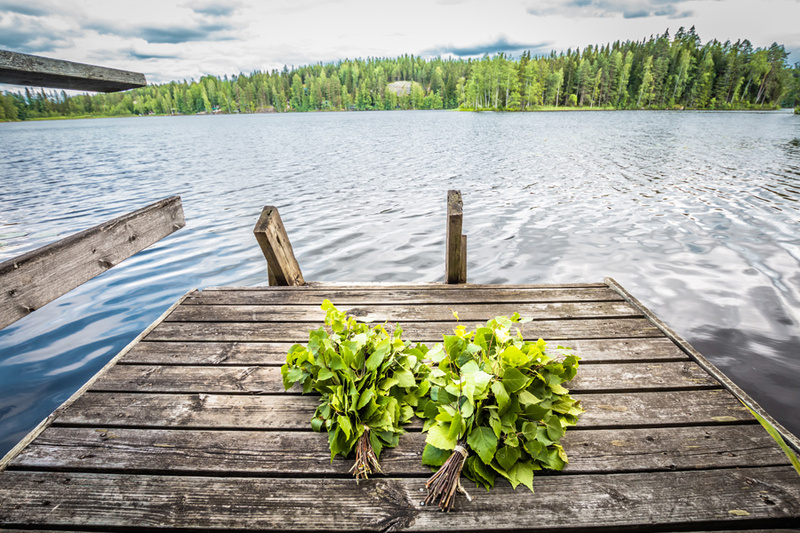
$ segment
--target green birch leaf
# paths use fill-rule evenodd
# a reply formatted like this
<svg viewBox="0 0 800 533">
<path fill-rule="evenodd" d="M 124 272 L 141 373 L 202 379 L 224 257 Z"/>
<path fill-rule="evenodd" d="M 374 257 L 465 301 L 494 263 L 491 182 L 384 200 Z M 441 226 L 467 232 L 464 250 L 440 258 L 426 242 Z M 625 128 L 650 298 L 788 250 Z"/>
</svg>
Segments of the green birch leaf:
<svg viewBox="0 0 800 533">
<path fill-rule="evenodd" d="M 524 406 L 530 405 L 534 405 L 539 403 L 543 400 L 538 398 L 534 395 L 526 390 L 524 390 L 519 392 L 518 397 L 520 403 Z"/>
<path fill-rule="evenodd" d="M 556 416 L 552 416 L 545 421 L 548 437 L 553 441 L 558 441 L 563 436 L 565 431 L 560 422 L 559 418 Z"/>
<path fill-rule="evenodd" d="M 443 450 L 429 444 L 426 444 L 423 450 L 422 457 L 422 464 L 429 466 L 438 467 L 443 465 L 453 452 L 448 450 Z"/>
<path fill-rule="evenodd" d="M 373 389 L 368 389 L 360 395 L 356 407 L 357 410 L 361 410 L 374 398 L 375 394 Z"/>
<path fill-rule="evenodd" d="M 489 424 L 492 429 L 499 440 L 501 433 L 502 427 L 502 423 L 496 413 L 496 412 L 492 411 L 489 420 Z"/>
<path fill-rule="evenodd" d="M 333 377 L 334 377 L 334 373 L 328 369 L 326 368 L 322 368 L 317 375 L 317 380 L 320 381 L 324 381 Z"/>
<path fill-rule="evenodd" d="M 447 355 L 442 344 L 437 344 L 432 348 L 430 349 L 426 355 L 426 357 L 432 361 L 437 364 L 443 360 Z"/>
<path fill-rule="evenodd" d="M 519 483 L 524 485 L 532 492 L 534 492 L 533 485 L 533 465 L 529 462 L 517 462 L 511 469 L 510 473 Z"/>
<path fill-rule="evenodd" d="M 365 367 L 368 371 L 372 372 L 376 371 L 383 361 L 391 346 L 389 339 L 384 339 L 379 342 L 372 354 L 367 359 L 365 362 Z"/>
<path fill-rule="evenodd" d="M 510 397 L 504 385 L 499 381 L 494 381 L 491 385 L 491 389 L 497 402 L 497 405 L 502 409 L 508 404 Z"/>
<path fill-rule="evenodd" d="M 443 450 L 453 450 L 457 443 L 457 438 L 449 438 L 449 433 L 450 425 L 440 423 L 431 427 L 428 431 L 426 443 Z"/>
<path fill-rule="evenodd" d="M 312 430 L 316 432 L 320 432 L 324 429 L 325 421 L 323 418 L 313 418 L 311 421 Z"/>
<path fill-rule="evenodd" d="M 514 367 L 505 368 L 502 380 L 504 386 L 509 393 L 514 393 L 525 387 L 529 379 Z"/>
<path fill-rule="evenodd" d="M 397 381 L 397 385 L 404 388 L 410 388 L 415 387 L 416 381 L 413 373 L 407 370 L 400 368 L 394 371 L 393 378 Z"/>
<path fill-rule="evenodd" d="M 512 345 L 505 348 L 500 357 L 504 365 L 511 367 L 521 367 L 530 361 L 530 357 L 528 356 L 515 346 Z"/>
<path fill-rule="evenodd" d="M 519 449 L 513 447 L 505 446 L 496 451 L 495 458 L 502 468 L 510 472 L 511 469 L 521 456 L 521 453 Z"/>
<path fill-rule="evenodd" d="M 460 412 L 456 412 L 452 419 L 450 425 L 450 429 L 448 433 L 448 439 L 458 439 L 463 433 L 466 428 L 462 417 Z"/>
<path fill-rule="evenodd" d="M 493 487 L 496 479 L 496 472 L 481 461 L 479 457 L 475 456 L 470 456 L 467 461 L 471 461 L 471 466 L 477 477 L 481 479 L 482 483 L 475 480 L 479 485 L 483 485 L 487 490 Z"/>
<path fill-rule="evenodd" d="M 338 415 L 337 420 L 338 425 L 344 433 L 347 439 L 349 439 L 352 432 L 352 426 L 348 416 Z"/>
<path fill-rule="evenodd" d="M 476 452 L 483 462 L 487 464 L 491 463 L 496 451 L 498 440 L 492 429 L 485 427 L 475 427 L 470 433 L 468 437 L 467 442 L 471 449 Z"/>
</svg>

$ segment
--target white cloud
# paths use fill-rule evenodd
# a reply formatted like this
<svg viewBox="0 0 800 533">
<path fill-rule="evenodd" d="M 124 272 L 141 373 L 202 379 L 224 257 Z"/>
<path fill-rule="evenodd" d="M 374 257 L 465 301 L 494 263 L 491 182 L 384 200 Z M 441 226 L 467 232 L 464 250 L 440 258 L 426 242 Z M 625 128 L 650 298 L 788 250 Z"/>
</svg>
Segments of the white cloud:
<svg viewBox="0 0 800 533">
<path fill-rule="evenodd" d="M 558 2 L 551 0 L 497 0 L 491 4 L 478 0 L 412 0 L 386 2 L 371 0 L 308 0 L 255 2 L 216 0 L 181 0 L 176 2 L 147 0 L 126 4 L 96 0 L 76 0 L 67 4 L 48 1 L 0 0 L 0 48 L 144 72 L 151 83 L 270 69 L 359 57 L 392 57 L 404 54 L 478 55 L 502 50 L 517 53 L 527 48 L 538 54 L 622 40 L 636 40 L 694 25 L 703 40 L 749 39 L 755 46 L 768 46 L 775 40 L 796 53 L 790 60 L 800 62 L 800 36 L 795 23 L 800 19 L 800 3 L 796 0 L 762 0 L 755 10 L 750 0 L 573 0 Z"/>
</svg>

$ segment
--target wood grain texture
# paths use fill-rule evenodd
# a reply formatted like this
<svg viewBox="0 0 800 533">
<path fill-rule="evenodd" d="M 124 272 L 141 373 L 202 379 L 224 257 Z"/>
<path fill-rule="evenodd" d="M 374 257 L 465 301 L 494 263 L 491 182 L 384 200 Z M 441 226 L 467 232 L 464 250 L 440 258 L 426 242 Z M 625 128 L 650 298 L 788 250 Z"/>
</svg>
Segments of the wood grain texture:
<svg viewBox="0 0 800 533">
<path fill-rule="evenodd" d="M 105 271 L 136 253 L 183 227 L 185 223 L 180 197 L 174 196 L 27 253 L 0 263 L 0 328 L 5 327 Z"/>
<path fill-rule="evenodd" d="M 95 382 L 91 390 L 98 391 L 221 393 L 285 393 L 279 367 L 249 366 L 236 367 L 224 366 L 172 366 L 118 365 L 108 370 L 101 379 Z M 623 391 L 665 389 L 691 389 L 719 387 L 718 383 L 693 362 L 636 363 L 621 363 L 597 365 L 582 365 L 576 377 L 567 386 L 573 391 Z M 301 389 L 295 386 L 292 393 L 296 393 Z"/>
<path fill-rule="evenodd" d="M 74 428 L 53 427 L 47 430 L 9 465 L 9 469 L 86 471 L 99 472 L 125 471 L 139 473 L 254 475 L 264 476 L 349 477 L 353 460 L 338 458 L 331 462 L 326 433 L 273 431 L 148 430 L 98 427 Z M 789 462 L 762 427 L 753 426 L 708 426 L 685 428 L 648 428 L 601 430 L 570 429 L 562 441 L 570 462 L 563 472 L 571 474 L 610 472 L 658 471 L 785 465 Z M 412 432 L 402 436 L 398 447 L 384 450 L 380 458 L 382 469 L 387 476 L 430 476 L 431 470 L 420 463 L 426 437 L 424 433 Z"/>
<path fill-rule="evenodd" d="M 55 421 L 56 425 L 103 426 L 116 427 L 163 427 L 289 430 L 308 429 L 310 420 L 318 403 L 318 397 L 287 395 L 171 394 L 162 393 L 88 392 L 81 397 Z M 580 428 L 592 428 L 700 425 L 755 422 L 754 418 L 731 394 L 721 390 L 692 390 L 652 392 L 585 394 L 575 393 L 574 397 L 580 400 L 586 412 L 580 417 Z M 417 419 L 407 426 L 412 429 L 422 427 Z"/>
<path fill-rule="evenodd" d="M 0 83 L 89 91 L 112 92 L 147 86 L 145 76 L 139 73 L 25 54 L 0 50 Z"/>
<path fill-rule="evenodd" d="M 284 288 L 223 291 L 219 290 L 199 291 L 186 301 L 187 305 L 198 304 L 241 305 L 321 305 L 324 299 L 328 299 L 338 306 L 375 304 L 394 305 L 439 303 L 455 307 L 461 304 L 530 303 L 582 301 L 625 301 L 620 295 L 607 287 L 539 288 L 504 288 L 500 286 L 484 286 L 460 290 L 438 286 L 421 289 L 411 287 L 383 288 L 353 286 L 352 288 L 334 286 L 323 288 L 299 288 L 291 291 Z"/>
<path fill-rule="evenodd" d="M 214 342 L 172 341 L 154 342 L 143 341 L 139 343 L 121 360 L 120 364 L 177 365 L 230 365 L 234 366 L 259 365 L 281 365 L 285 362 L 287 352 L 294 343 L 266 342 Z M 576 340 L 572 339 L 548 342 L 548 349 L 566 353 L 574 353 L 582 358 L 582 362 L 665 361 L 688 360 L 688 356 L 666 338 L 640 338 L 636 339 Z M 564 346 L 572 350 L 556 350 L 559 345 Z M 300 343 L 306 344 L 307 339 Z"/>
<path fill-rule="evenodd" d="M 640 312 L 625 302 L 577 302 L 529 304 L 464 304 L 456 308 L 448 304 L 414 305 L 394 305 L 336 306 L 340 310 L 364 322 L 379 322 L 452 321 L 456 311 L 461 321 L 477 321 L 484 322 L 497 316 L 510 316 L 515 313 L 535 320 L 595 317 L 605 318 L 642 316 Z M 201 321 L 241 322 L 323 322 L 326 313 L 318 306 L 288 305 L 184 305 L 176 310 L 167 320 L 174 322 Z"/>
<path fill-rule="evenodd" d="M 265 206 L 254 228 L 253 232 L 260 247 L 267 261 L 268 267 L 268 276 L 270 285 L 285 286 L 304 285 L 303 276 L 295 256 L 287 233 L 281 219 L 277 208 L 273 206 Z"/>
<path fill-rule="evenodd" d="M 462 239 L 463 211 L 463 204 L 461 192 L 457 190 L 448 190 L 447 195 L 445 272 L 445 283 L 454 284 L 466 283 L 466 265 L 462 263 L 466 258 L 465 239 Z"/>
<path fill-rule="evenodd" d="M 70 525 L 77 527 L 169 527 L 280 530 L 411 531 L 472 531 L 524 529 L 531 531 L 559 528 L 598 527 L 621 530 L 639 528 L 656 523 L 681 529 L 696 523 L 722 527 L 772 526 L 785 527 L 796 525 L 800 510 L 800 482 L 791 466 L 753 469 L 559 476 L 536 476 L 536 495 L 522 488 L 515 491 L 503 482 L 490 492 L 472 490 L 473 502 L 459 500 L 453 513 L 440 513 L 437 508 L 419 506 L 425 480 L 384 478 L 358 484 L 346 479 L 293 479 L 24 472 L 7 472 L 0 480 L 0 523 L 4 526 Z"/>
<path fill-rule="evenodd" d="M 322 326 L 322 323 L 273 323 L 241 322 L 166 322 L 146 337 L 148 341 L 274 342 L 306 342 L 308 338 L 308 331 Z M 613 319 L 542 320 L 526 324 L 523 332 L 526 340 L 535 340 L 541 338 L 553 340 L 570 339 L 659 337 L 664 335 L 649 320 L 638 318 Z M 402 324 L 403 338 L 412 342 L 441 342 L 445 334 L 452 334 L 458 323 L 454 322 L 411 322 Z M 479 324 L 463 323 L 470 329 Z M 394 330 L 390 324 L 386 330 Z"/>
</svg>

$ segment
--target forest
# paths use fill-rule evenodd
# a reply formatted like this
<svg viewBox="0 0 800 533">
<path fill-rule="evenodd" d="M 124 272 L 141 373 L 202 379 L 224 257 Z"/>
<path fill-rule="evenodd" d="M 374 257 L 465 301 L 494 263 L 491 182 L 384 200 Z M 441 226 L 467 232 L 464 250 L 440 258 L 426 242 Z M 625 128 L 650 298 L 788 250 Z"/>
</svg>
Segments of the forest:
<svg viewBox="0 0 800 533">
<path fill-rule="evenodd" d="M 754 47 L 748 40 L 703 43 L 693 27 L 688 31 L 681 27 L 673 37 L 667 32 L 641 41 L 628 41 L 538 56 L 525 52 L 518 59 L 502 53 L 477 59 L 430 58 L 408 55 L 392 58 L 345 59 L 337 62 L 220 77 L 208 75 L 196 80 L 166 83 L 118 93 L 68 96 L 65 92 L 25 89 L 21 92 L 0 93 L 0 121 L 10 121 L 65 117 L 329 111 L 354 110 L 437 109 L 528 111 L 555 109 L 769 109 L 800 106 L 800 62 L 789 67 L 784 46 L 776 43 L 767 48 Z"/>
</svg>

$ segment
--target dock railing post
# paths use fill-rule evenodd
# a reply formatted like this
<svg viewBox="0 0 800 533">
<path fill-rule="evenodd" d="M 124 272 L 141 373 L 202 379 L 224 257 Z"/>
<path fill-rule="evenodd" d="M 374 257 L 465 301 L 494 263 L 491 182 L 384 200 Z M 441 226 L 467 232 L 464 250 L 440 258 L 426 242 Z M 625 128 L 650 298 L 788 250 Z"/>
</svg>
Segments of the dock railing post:
<svg viewBox="0 0 800 533">
<path fill-rule="evenodd" d="M 461 192 L 457 190 L 449 190 L 447 194 L 447 224 L 446 247 L 446 284 L 459 284 L 466 283 L 466 259 L 467 239 L 466 235 L 462 235 L 463 207 Z"/>
<path fill-rule="evenodd" d="M 269 286 L 296 286 L 305 284 L 301 270 L 293 252 L 291 244 L 277 209 L 275 206 L 264 206 L 261 215 L 255 226 L 253 231 L 267 262 L 269 282 Z"/>
</svg>

